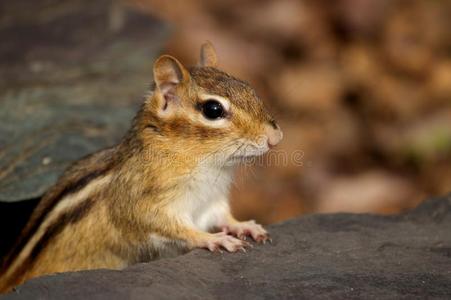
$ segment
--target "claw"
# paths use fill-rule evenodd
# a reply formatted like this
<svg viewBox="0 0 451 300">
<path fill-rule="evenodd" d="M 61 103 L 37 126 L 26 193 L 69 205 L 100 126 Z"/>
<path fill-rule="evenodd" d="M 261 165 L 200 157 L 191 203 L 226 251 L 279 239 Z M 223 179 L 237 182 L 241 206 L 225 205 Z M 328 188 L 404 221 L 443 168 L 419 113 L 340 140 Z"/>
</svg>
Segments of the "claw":
<svg viewBox="0 0 451 300">
<path fill-rule="evenodd" d="M 215 234 L 211 234 L 201 245 L 206 248 L 212 252 L 218 252 L 222 254 L 226 251 L 229 252 L 236 252 L 240 250 L 243 251 L 243 248 L 247 247 L 249 244 L 248 242 L 244 241 L 230 235 L 228 235 L 223 232 L 220 232 Z M 244 252 L 246 252 L 245 250 L 244 248 Z"/>
<path fill-rule="evenodd" d="M 250 236 L 255 242 L 264 244 L 269 240 L 269 236 L 262 226 L 258 224 L 253 220 L 245 222 L 241 222 L 225 226 L 223 229 L 226 228 L 227 232 L 232 235 L 240 239 L 241 240 L 246 241 Z"/>
</svg>

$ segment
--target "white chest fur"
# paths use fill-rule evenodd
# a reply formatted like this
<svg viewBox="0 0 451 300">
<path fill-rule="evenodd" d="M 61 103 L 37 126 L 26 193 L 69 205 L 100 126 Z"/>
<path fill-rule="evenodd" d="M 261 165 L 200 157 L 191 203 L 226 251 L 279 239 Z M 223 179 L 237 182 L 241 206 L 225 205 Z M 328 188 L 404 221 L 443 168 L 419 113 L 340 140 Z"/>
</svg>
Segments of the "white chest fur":
<svg viewBox="0 0 451 300">
<path fill-rule="evenodd" d="M 177 217 L 183 222 L 199 230 L 207 231 L 224 221 L 224 218 L 229 211 L 228 192 L 232 176 L 232 170 L 219 170 L 215 168 L 203 168 L 190 177 L 178 197 L 173 203 L 171 210 L 177 213 Z"/>
</svg>

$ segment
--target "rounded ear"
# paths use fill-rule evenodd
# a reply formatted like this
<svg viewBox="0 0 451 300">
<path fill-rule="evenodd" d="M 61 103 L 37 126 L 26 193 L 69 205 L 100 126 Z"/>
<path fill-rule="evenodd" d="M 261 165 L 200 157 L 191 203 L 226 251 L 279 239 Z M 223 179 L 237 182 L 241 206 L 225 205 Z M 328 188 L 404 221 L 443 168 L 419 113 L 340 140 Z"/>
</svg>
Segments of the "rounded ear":
<svg viewBox="0 0 451 300">
<path fill-rule="evenodd" d="M 159 109 L 159 113 L 162 113 L 166 115 L 170 114 L 176 110 L 180 103 L 180 100 L 176 93 L 176 88 L 179 84 L 188 83 L 191 78 L 188 71 L 185 68 L 178 60 L 171 56 L 167 55 L 163 55 L 158 58 L 154 64 L 153 69 L 154 80 L 156 85 L 156 89 L 161 97 L 156 97 L 156 104 Z"/>
<path fill-rule="evenodd" d="M 199 65 L 203 67 L 216 67 L 218 62 L 217 60 L 217 56 L 216 51 L 214 47 L 211 42 L 207 41 L 201 46 L 200 54 L 200 58 Z"/>
<path fill-rule="evenodd" d="M 162 92 L 164 94 L 180 83 L 187 82 L 191 79 L 188 71 L 185 68 L 178 60 L 173 57 L 169 55 L 163 55 L 158 58 L 154 64 L 153 69 L 154 80 L 156 85 Z"/>
</svg>

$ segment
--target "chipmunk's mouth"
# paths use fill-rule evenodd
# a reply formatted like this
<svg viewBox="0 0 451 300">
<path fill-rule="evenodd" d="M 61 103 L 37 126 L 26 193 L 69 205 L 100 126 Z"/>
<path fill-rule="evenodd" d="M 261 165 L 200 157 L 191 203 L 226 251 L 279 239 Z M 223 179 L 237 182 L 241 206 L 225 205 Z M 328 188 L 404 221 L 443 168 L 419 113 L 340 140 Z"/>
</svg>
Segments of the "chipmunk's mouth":
<svg viewBox="0 0 451 300">
<path fill-rule="evenodd" d="M 250 145 L 253 147 L 247 147 L 249 148 L 245 149 L 239 153 L 235 153 L 237 154 L 231 156 L 228 160 L 230 161 L 239 162 L 244 162 L 260 156 L 266 153 L 269 149 L 269 147 L 257 147 L 253 145 Z"/>
<path fill-rule="evenodd" d="M 266 139 L 260 139 L 256 142 L 252 141 L 245 139 L 247 140 L 241 140 L 238 145 L 237 144 L 229 155 L 226 160 L 228 165 L 232 165 L 240 163 L 251 163 L 258 157 L 262 155 L 270 150 Z"/>
<path fill-rule="evenodd" d="M 229 158 L 227 162 L 227 166 L 228 164 L 229 166 L 241 164 L 246 165 L 250 165 L 255 164 L 260 156 L 266 152 L 266 151 L 259 154 L 255 153 L 256 154 L 240 155 L 234 156 Z"/>
</svg>

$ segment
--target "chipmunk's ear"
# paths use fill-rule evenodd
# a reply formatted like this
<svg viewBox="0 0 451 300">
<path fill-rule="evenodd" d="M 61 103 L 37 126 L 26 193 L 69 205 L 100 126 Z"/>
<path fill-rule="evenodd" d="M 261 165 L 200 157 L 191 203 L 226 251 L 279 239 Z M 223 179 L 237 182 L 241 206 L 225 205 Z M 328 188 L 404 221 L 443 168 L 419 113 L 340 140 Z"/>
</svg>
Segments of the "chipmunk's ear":
<svg viewBox="0 0 451 300">
<path fill-rule="evenodd" d="M 160 111 L 168 114 L 176 108 L 180 102 L 178 97 L 176 94 L 176 88 L 179 84 L 188 83 L 191 77 L 189 73 L 179 61 L 170 55 L 161 55 L 154 64 L 153 69 L 154 80 L 156 85 L 156 91 L 158 92 L 157 105 Z"/>
<path fill-rule="evenodd" d="M 154 80 L 157 86 L 163 94 L 165 94 L 173 89 L 177 85 L 181 83 L 188 82 L 190 78 L 189 72 L 185 68 L 178 60 L 173 57 L 169 55 L 161 55 L 154 64 L 153 69 Z"/>
<path fill-rule="evenodd" d="M 203 67 L 217 67 L 217 56 L 216 51 L 214 47 L 211 42 L 207 41 L 201 46 L 199 65 Z"/>
</svg>

